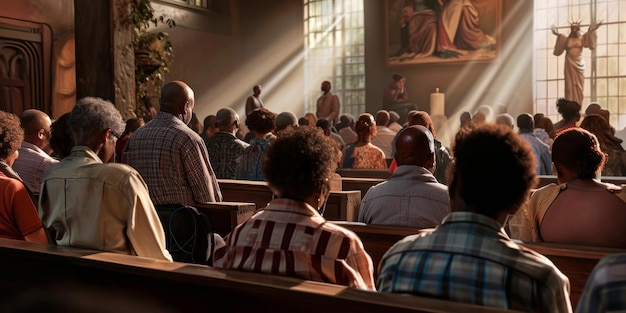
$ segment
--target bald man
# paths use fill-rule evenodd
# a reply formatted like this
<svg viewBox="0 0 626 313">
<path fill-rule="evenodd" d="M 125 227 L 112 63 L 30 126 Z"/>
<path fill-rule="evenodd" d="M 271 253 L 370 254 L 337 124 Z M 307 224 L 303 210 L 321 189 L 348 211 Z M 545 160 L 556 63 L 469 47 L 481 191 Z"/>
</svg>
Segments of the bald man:
<svg viewBox="0 0 626 313">
<path fill-rule="evenodd" d="M 219 131 L 215 133 L 205 141 L 211 162 L 214 167 L 217 178 L 230 179 L 235 179 L 237 167 L 241 160 L 241 156 L 244 150 L 249 144 L 237 138 L 236 134 L 240 126 L 240 120 L 238 115 L 232 108 L 223 108 L 218 111 L 216 115 L 216 127 Z"/>
<path fill-rule="evenodd" d="M 205 144 L 198 134 L 187 126 L 191 119 L 194 106 L 194 92 L 188 85 L 181 81 L 172 81 L 162 87 L 160 99 L 160 110 L 153 120 L 133 133 L 126 146 L 121 161 L 130 165 L 140 173 L 149 187 L 150 197 L 158 210 L 200 203 L 216 202 L 222 200 L 221 192 L 209 160 L 209 156 Z"/>
<path fill-rule="evenodd" d="M 433 175 L 435 164 L 435 152 L 434 137 L 428 129 L 422 126 L 415 125 L 408 127 L 401 131 L 396 142 L 396 149 L 395 158 L 398 168 L 388 180 L 370 188 L 363 198 L 359 214 L 359 222 L 370 224 L 380 224 L 421 228 L 435 227 L 440 224 L 442 220 L 450 211 L 449 197 L 447 187 L 437 181 Z"/>
<path fill-rule="evenodd" d="M 19 154 L 12 167 L 19 175 L 29 190 L 35 195 L 39 194 L 42 177 L 49 166 L 58 162 L 44 151 L 49 145 L 51 122 L 50 116 L 40 110 L 30 109 L 23 112 L 20 117 L 21 126 L 24 130 L 24 139 L 18 151 Z"/>
<path fill-rule="evenodd" d="M 262 89 L 262 85 L 255 85 L 253 88 L 253 95 L 249 96 L 246 100 L 246 116 L 251 112 L 256 109 L 259 108 L 263 108 L 264 106 L 263 102 L 260 97 Z"/>
</svg>

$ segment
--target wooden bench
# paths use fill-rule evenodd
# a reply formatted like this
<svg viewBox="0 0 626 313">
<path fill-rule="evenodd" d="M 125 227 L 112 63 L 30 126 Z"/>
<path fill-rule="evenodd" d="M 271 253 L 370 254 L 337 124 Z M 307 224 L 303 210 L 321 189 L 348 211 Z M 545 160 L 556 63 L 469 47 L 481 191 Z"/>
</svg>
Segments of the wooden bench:
<svg viewBox="0 0 626 313">
<path fill-rule="evenodd" d="M 553 183 L 557 184 L 557 177 L 553 175 L 538 175 L 539 179 L 538 188 L 542 187 L 551 183 Z M 619 185 L 626 184 L 626 177 L 614 176 L 602 176 L 601 179 L 602 182 L 606 182 L 615 184 L 619 186 Z"/>
<path fill-rule="evenodd" d="M 362 169 L 342 168 L 338 168 L 336 171 L 339 175 L 343 177 L 358 178 L 372 178 L 387 179 L 391 177 L 391 173 L 387 169 L 383 170 L 377 169 Z"/>
<path fill-rule="evenodd" d="M 62 298 L 55 299 L 61 306 L 76 303 L 91 305 L 110 312 L 117 312 L 120 299 L 127 312 L 151 312 L 146 303 L 169 312 L 302 312 L 306 313 L 333 312 L 488 312 L 512 312 L 505 310 L 419 297 L 357 290 L 341 286 L 286 277 L 214 269 L 206 266 L 163 261 L 146 258 L 74 248 L 30 243 L 5 239 L 0 239 L 0 272 L 2 279 L 0 286 L 1 308 L 18 302 L 34 311 L 37 306 L 49 309 L 45 301 L 52 295 L 62 294 Z"/>
<path fill-rule="evenodd" d="M 264 208 L 275 197 L 266 182 L 256 181 L 238 180 L 218 179 L 224 201 L 232 201 L 251 202 L 256 204 L 257 209 Z M 357 220 L 361 199 L 361 193 L 357 190 L 352 190 L 348 191 L 331 191 L 326 206 L 324 213 L 324 217 L 329 220 L 336 220 L 353 221 Z"/>
<path fill-rule="evenodd" d="M 212 202 L 214 203 L 202 204 L 196 204 L 196 208 L 201 212 L 209 216 L 211 220 L 213 228 L 213 231 L 219 234 L 223 237 L 229 233 L 238 225 L 246 221 L 253 215 L 256 210 L 256 206 L 254 203 L 238 202 Z"/>
<path fill-rule="evenodd" d="M 539 242 L 529 242 L 522 245 L 544 255 L 552 261 L 570 280 L 570 297 L 573 307 L 575 309 L 587 280 L 593 268 L 601 258 L 609 254 L 626 252 L 626 250 L 609 248 L 574 245 Z M 361 239 L 364 245 L 365 249 L 372 258 L 375 268 L 376 274 L 382 257 L 387 250 L 395 243 L 399 240 L 409 235 L 419 233 L 422 229 L 381 225 L 367 225 L 360 223 L 336 223 L 355 232 Z"/>
<path fill-rule="evenodd" d="M 359 190 L 361 193 L 361 200 L 370 188 L 371 187 L 380 183 L 386 181 L 386 179 L 378 178 L 362 178 L 342 177 L 342 190 Z"/>
</svg>

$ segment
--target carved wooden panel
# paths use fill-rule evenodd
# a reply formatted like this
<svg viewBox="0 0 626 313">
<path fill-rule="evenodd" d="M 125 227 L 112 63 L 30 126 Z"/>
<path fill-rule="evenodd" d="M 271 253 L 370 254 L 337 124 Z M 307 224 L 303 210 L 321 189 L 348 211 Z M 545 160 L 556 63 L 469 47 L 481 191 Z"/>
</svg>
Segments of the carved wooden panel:
<svg viewBox="0 0 626 313">
<path fill-rule="evenodd" d="M 50 113 L 50 86 L 51 82 L 50 75 L 51 31 L 47 25 L 6 18 L 0 18 L 0 110 L 11 112 L 19 115 L 23 111 L 30 108 L 35 108 Z"/>
</svg>

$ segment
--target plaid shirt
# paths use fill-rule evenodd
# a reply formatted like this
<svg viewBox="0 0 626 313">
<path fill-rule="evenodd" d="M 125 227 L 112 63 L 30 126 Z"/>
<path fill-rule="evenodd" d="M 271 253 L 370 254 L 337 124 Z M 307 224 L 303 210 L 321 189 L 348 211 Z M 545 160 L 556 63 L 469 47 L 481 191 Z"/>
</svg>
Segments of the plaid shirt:
<svg viewBox="0 0 626 313">
<path fill-rule="evenodd" d="M 517 245 L 504 232 L 496 221 L 479 214 L 468 212 L 453 212 L 444 219 L 443 224 L 436 229 L 407 237 L 394 245 L 383 257 L 380 268 L 380 275 L 377 282 L 377 290 L 387 292 L 406 293 L 474 304 L 534 312 L 572 312 L 569 297 L 569 280 L 547 258 L 535 252 Z"/>
<path fill-rule="evenodd" d="M 142 176 L 149 188 L 150 196 L 155 205 L 169 204 L 192 205 L 196 202 L 203 203 L 221 201 L 221 192 L 214 173 L 210 163 L 206 147 L 200 136 L 172 114 L 160 111 L 155 118 L 144 126 L 135 131 L 128 141 L 122 156 L 122 161 L 136 169 Z"/>
<path fill-rule="evenodd" d="M 241 160 L 244 149 L 248 147 L 249 144 L 235 137 L 232 133 L 224 132 L 218 132 L 206 139 L 205 142 L 211 162 L 214 168 L 217 178 L 224 179 L 235 179 L 237 167 Z"/>
<path fill-rule="evenodd" d="M 288 276 L 345 285 L 361 289 L 374 290 L 372 260 L 365 251 L 362 242 L 353 232 L 329 223 L 311 206 L 302 202 L 288 199 L 275 199 L 264 209 L 236 228 L 225 238 L 226 245 L 215 252 L 215 267 Z"/>
<path fill-rule="evenodd" d="M 581 298 L 576 309 L 576 313 L 599 312 L 626 312 L 626 254 L 615 254 L 604 257 L 595 267 L 587 282 Z"/>
</svg>

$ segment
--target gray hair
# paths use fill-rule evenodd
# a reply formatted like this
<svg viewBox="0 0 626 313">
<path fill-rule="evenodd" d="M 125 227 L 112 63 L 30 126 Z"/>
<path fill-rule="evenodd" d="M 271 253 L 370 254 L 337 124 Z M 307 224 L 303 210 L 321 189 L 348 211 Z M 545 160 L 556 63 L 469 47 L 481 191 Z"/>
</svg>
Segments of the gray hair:
<svg viewBox="0 0 626 313">
<path fill-rule="evenodd" d="M 125 128 L 125 124 L 119 112 L 111 102 L 100 98 L 88 97 L 78 100 L 71 112 L 69 121 L 69 125 L 75 137 L 76 145 L 84 145 L 88 143 L 103 130 L 111 129 L 111 133 L 119 138 L 122 134 Z"/>
</svg>

